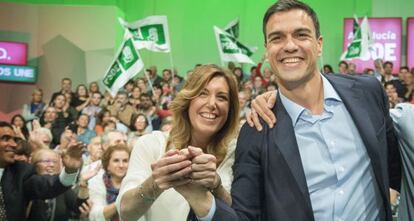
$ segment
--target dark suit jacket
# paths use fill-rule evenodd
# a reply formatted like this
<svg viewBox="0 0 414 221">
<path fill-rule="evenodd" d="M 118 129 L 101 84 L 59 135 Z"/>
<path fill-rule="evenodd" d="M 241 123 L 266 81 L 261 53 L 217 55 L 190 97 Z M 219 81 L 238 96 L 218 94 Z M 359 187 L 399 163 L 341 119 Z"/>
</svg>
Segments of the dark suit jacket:
<svg viewBox="0 0 414 221">
<path fill-rule="evenodd" d="M 55 204 L 54 217 L 53 221 L 66 221 L 71 218 L 75 219 L 79 219 L 80 212 L 78 208 L 84 200 L 78 199 L 77 194 L 78 191 L 76 191 L 73 189 L 68 189 L 67 191 L 60 195 L 55 198 Z M 31 206 L 29 215 L 27 219 L 29 221 L 49 221 L 46 211 L 47 211 L 48 207 L 45 200 L 33 200 Z"/>
<path fill-rule="evenodd" d="M 278 96 L 278 101 L 273 109 L 278 121 L 273 129 L 269 128 L 265 125 L 264 130 L 259 132 L 255 129 L 245 125 L 241 130 L 238 140 L 235 159 L 235 163 L 233 167 L 234 179 L 232 186 L 232 209 L 216 198 L 217 209 L 212 220 L 234 220 L 303 221 L 314 220 L 312 207 L 305 176 L 291 119 Z M 391 119 L 389 115 L 387 97 L 378 80 L 372 77 L 344 76 L 330 75 L 326 77 L 333 86 L 343 101 L 355 124 L 366 147 L 380 192 L 383 203 L 380 212 L 381 220 L 391 220 L 391 213 L 389 206 L 388 190 L 390 186 L 399 190 L 401 172 L 398 145 Z"/>
<path fill-rule="evenodd" d="M 24 162 L 16 161 L 15 163 L 6 167 L 3 175 L 1 181 L 2 188 L 4 196 L 6 212 L 7 212 L 7 221 L 14 221 L 12 220 L 20 221 L 25 220 L 25 213 L 27 204 L 31 200 L 53 198 L 64 192 L 69 188 L 62 185 L 58 176 L 42 176 L 36 175 L 36 172 L 33 166 Z"/>
</svg>

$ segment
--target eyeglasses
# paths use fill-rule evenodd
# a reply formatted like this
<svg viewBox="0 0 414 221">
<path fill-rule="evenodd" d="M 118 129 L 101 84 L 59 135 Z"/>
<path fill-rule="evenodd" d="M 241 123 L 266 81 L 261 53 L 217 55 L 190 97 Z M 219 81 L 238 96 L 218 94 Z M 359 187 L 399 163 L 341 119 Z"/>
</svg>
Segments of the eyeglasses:
<svg viewBox="0 0 414 221">
<path fill-rule="evenodd" d="M 8 142 L 12 140 L 17 143 L 18 142 L 22 139 L 21 138 L 9 135 L 3 135 L 0 137 L 0 141 L 7 142 Z"/>
</svg>

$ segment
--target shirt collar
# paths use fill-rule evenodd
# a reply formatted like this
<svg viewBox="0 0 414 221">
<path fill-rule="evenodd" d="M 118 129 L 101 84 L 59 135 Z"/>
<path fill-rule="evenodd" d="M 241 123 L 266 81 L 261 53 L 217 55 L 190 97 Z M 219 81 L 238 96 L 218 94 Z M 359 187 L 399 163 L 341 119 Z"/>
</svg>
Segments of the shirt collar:
<svg viewBox="0 0 414 221">
<path fill-rule="evenodd" d="M 301 114 L 304 112 L 305 108 L 291 100 L 282 94 L 279 89 L 279 92 L 281 100 L 281 101 L 289 115 L 291 119 L 294 126 L 295 126 Z M 324 96 L 324 103 L 325 105 L 327 101 L 337 101 L 342 102 L 341 98 L 339 96 L 329 81 L 322 75 L 319 75 L 322 77 Z"/>
</svg>

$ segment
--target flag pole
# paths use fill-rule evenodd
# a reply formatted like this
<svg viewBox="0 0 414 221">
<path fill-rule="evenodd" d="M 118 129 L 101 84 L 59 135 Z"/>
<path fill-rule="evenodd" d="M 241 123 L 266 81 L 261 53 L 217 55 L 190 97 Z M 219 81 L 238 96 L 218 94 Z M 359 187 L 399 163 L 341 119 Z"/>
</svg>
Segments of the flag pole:
<svg viewBox="0 0 414 221">
<path fill-rule="evenodd" d="M 170 46 L 169 58 L 170 62 L 171 70 L 172 77 L 170 87 L 172 93 L 174 86 L 174 75 L 175 77 L 174 64 L 172 55 L 171 44 Z"/>
<path fill-rule="evenodd" d="M 155 93 L 151 80 L 147 74 L 145 70 L 144 71 L 144 75 L 148 82 L 148 86 L 149 85 L 151 90 L 154 95 Z"/>
</svg>

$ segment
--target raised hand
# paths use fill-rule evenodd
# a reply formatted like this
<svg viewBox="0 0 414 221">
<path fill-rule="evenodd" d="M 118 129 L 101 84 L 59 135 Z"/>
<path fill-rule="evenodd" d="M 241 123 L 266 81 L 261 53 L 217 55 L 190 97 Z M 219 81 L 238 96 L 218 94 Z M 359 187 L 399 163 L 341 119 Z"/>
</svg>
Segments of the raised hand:
<svg viewBox="0 0 414 221">
<path fill-rule="evenodd" d="M 14 125 L 12 125 L 14 131 L 17 137 L 18 137 L 24 140 L 26 139 L 23 134 L 21 128 Z"/>
<path fill-rule="evenodd" d="M 76 142 L 72 141 L 65 150 L 62 151 L 62 161 L 65 168 L 66 173 L 74 173 L 78 171 L 82 164 L 82 152 L 85 145 L 81 142 Z"/>
<path fill-rule="evenodd" d="M 96 175 L 102 167 L 102 165 L 101 161 L 98 161 L 95 166 L 91 167 L 87 167 L 85 171 L 82 172 L 81 177 L 81 181 L 85 182 L 92 178 L 92 177 L 96 176 Z"/>
<path fill-rule="evenodd" d="M 40 128 L 41 128 L 41 127 L 40 123 L 38 119 L 34 119 L 32 122 L 32 130 L 36 130 Z"/>
</svg>

